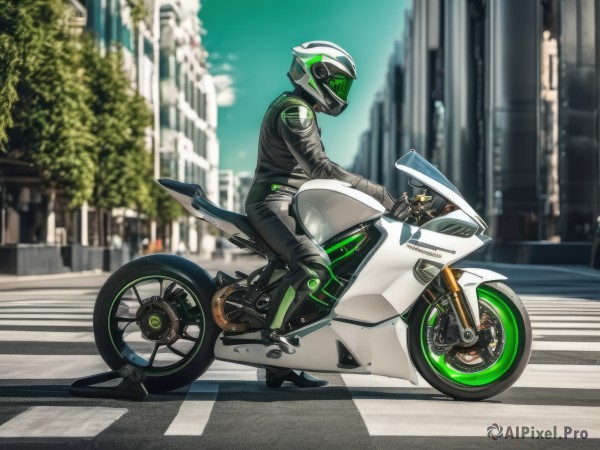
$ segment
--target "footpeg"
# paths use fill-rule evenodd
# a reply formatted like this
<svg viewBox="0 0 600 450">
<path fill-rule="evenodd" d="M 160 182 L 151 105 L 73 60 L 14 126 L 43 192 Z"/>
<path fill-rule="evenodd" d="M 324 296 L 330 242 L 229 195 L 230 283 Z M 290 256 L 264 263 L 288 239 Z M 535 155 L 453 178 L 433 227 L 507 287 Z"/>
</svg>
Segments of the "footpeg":
<svg viewBox="0 0 600 450">
<path fill-rule="evenodd" d="M 283 352 L 289 354 L 295 353 L 295 347 L 299 347 L 299 339 L 296 337 L 292 338 L 288 338 L 279 334 L 276 330 L 265 330 L 262 335 L 265 345 L 278 345 L 279 349 Z"/>
</svg>

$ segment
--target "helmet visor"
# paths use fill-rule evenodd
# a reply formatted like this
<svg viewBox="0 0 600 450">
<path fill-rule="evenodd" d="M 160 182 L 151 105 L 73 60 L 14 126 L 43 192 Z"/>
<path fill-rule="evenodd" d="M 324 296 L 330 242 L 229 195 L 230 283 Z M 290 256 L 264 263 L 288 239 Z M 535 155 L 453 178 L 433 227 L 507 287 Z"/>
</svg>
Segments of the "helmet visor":
<svg viewBox="0 0 600 450">
<path fill-rule="evenodd" d="M 294 58 L 294 59 L 291 66 L 289 74 L 295 81 L 299 81 L 301 78 L 307 74 L 300 63 L 297 58 Z"/>
<path fill-rule="evenodd" d="M 328 80 L 328 84 L 332 91 L 340 98 L 344 101 L 347 101 L 348 95 L 354 79 L 341 75 L 335 75 Z"/>
</svg>

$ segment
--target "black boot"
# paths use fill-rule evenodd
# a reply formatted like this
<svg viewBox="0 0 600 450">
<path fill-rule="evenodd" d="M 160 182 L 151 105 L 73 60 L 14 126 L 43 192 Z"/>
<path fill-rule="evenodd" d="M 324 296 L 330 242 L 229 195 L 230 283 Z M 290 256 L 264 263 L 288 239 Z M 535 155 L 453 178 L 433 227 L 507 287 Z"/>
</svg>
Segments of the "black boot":
<svg viewBox="0 0 600 450">
<path fill-rule="evenodd" d="M 322 387 L 327 385 L 328 381 L 319 379 L 309 374 L 304 371 L 300 372 L 288 369 L 283 369 L 277 370 L 267 369 L 266 382 L 267 386 L 271 388 L 280 388 L 284 381 L 289 381 L 297 387 L 305 388 Z"/>
</svg>

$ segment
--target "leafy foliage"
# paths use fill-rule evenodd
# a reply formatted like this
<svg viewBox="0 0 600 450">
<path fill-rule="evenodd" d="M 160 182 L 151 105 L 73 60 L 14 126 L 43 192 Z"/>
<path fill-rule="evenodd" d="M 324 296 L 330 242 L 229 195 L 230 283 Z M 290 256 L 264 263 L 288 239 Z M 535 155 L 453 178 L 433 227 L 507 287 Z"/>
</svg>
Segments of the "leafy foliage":
<svg viewBox="0 0 600 450">
<path fill-rule="evenodd" d="M 85 78 L 91 92 L 91 107 L 96 119 L 92 129 L 97 142 L 96 149 L 97 168 L 91 204 L 108 209 L 118 207 L 137 207 L 147 212 L 153 209 L 151 202 L 151 184 L 152 165 L 151 156 L 145 145 L 145 130 L 151 123 L 151 115 L 144 99 L 130 89 L 129 81 L 122 69 L 123 65 L 122 53 L 118 50 L 102 56 L 97 52 L 92 39 L 87 39 L 84 45 Z"/>
<path fill-rule="evenodd" d="M 13 105 L 18 100 L 17 85 L 23 59 L 23 44 L 26 40 L 31 29 L 31 22 L 12 1 L 0 0 L 0 149 L 4 148 L 8 140 L 7 129 L 13 126 L 13 122 L 11 110 Z"/>
<path fill-rule="evenodd" d="M 95 140 L 89 129 L 95 120 L 88 105 L 89 91 L 83 82 L 79 44 L 66 25 L 69 11 L 60 0 L 33 0 L 26 2 L 12 2 L 1 0 L 8 8 L 12 7 L 16 17 L 12 37 L 17 48 L 16 54 L 20 56 L 14 67 L 20 66 L 20 73 L 13 72 L 11 77 L 13 84 L 18 75 L 18 82 L 14 84 L 18 98 L 12 109 L 13 128 L 9 131 L 7 149 L 10 156 L 34 163 L 38 168 L 43 179 L 50 185 L 64 191 L 74 205 L 78 205 L 90 197 L 93 187 L 95 167 L 93 152 Z"/>
<path fill-rule="evenodd" d="M 62 191 L 70 200 L 71 206 L 77 206 L 86 201 L 101 208 L 134 207 L 148 213 L 156 213 L 158 200 L 153 199 L 152 160 L 145 144 L 146 130 L 151 123 L 151 115 L 145 100 L 131 89 L 129 80 L 123 70 L 123 57 L 120 50 L 114 48 L 102 57 L 91 38 L 74 35 L 69 26 L 69 14 L 73 13 L 64 0 L 0 0 L 0 150 L 8 151 L 8 156 L 33 163 L 47 184 Z M 133 14 L 145 15 L 143 0 L 129 0 Z"/>
<path fill-rule="evenodd" d="M 126 2 L 131 9 L 131 16 L 133 20 L 134 25 L 143 20 L 147 17 L 147 9 L 144 0 L 126 0 Z"/>
</svg>

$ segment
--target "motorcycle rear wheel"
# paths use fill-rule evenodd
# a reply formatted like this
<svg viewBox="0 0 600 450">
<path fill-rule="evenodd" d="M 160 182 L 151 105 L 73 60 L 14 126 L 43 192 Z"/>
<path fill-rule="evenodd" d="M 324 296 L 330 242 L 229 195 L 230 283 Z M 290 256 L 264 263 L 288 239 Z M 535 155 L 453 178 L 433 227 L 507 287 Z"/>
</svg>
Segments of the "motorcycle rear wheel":
<svg viewBox="0 0 600 450">
<path fill-rule="evenodd" d="M 531 324 L 527 313 L 519 297 L 505 284 L 497 282 L 481 284 L 477 289 L 481 316 L 490 327 L 490 334 L 493 338 L 491 344 L 478 348 L 474 347 L 466 349 L 456 346 L 446 353 L 437 348 L 432 338 L 432 334 L 439 312 L 435 304 L 429 304 L 421 299 L 413 306 L 409 319 L 409 347 L 412 360 L 422 377 L 435 389 L 457 400 L 482 400 L 500 394 L 514 384 L 524 370 L 530 358 L 532 341 Z"/>
<path fill-rule="evenodd" d="M 133 261 L 123 266 L 111 275 L 99 292 L 95 305 L 93 319 L 95 342 L 101 357 L 111 369 L 118 370 L 126 364 L 136 367 L 146 374 L 145 385 L 149 392 L 158 393 L 173 390 L 193 382 L 210 366 L 214 359 L 214 344 L 221 330 L 214 323 L 211 312 L 210 303 L 216 288 L 210 276 L 198 266 L 183 258 L 170 255 L 151 255 Z M 173 338 L 169 344 L 157 342 L 169 336 Z M 149 300 L 155 304 L 154 308 L 147 307 Z M 149 335 L 157 339 L 148 339 Z"/>
</svg>

